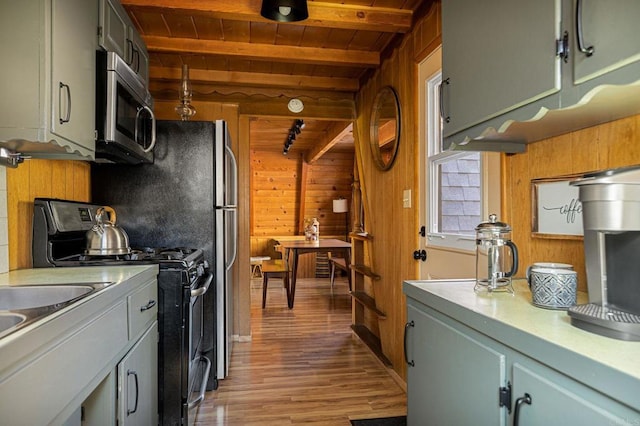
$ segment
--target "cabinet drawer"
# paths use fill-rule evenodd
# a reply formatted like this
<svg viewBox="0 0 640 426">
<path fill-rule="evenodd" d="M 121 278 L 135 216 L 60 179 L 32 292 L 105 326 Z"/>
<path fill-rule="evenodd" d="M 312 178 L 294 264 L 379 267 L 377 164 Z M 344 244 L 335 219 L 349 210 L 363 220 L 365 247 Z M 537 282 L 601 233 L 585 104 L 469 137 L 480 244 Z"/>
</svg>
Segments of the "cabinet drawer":
<svg viewBox="0 0 640 426">
<path fill-rule="evenodd" d="M 157 281 L 153 280 L 145 284 L 127 298 L 128 300 L 128 334 L 129 340 L 136 338 L 152 322 L 157 319 Z"/>
</svg>

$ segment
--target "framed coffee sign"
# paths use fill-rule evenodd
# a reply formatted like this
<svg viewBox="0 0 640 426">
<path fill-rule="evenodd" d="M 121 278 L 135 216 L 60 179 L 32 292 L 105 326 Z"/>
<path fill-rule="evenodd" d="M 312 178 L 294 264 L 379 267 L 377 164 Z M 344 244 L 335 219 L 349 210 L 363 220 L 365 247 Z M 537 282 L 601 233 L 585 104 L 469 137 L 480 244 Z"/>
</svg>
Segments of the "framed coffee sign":
<svg viewBox="0 0 640 426">
<path fill-rule="evenodd" d="M 554 178 L 532 180 L 532 230 L 534 236 L 552 238 L 581 238 L 583 234 L 582 205 L 579 199 L 579 188 L 571 185 L 570 182 L 583 176 L 581 174 Z"/>
</svg>

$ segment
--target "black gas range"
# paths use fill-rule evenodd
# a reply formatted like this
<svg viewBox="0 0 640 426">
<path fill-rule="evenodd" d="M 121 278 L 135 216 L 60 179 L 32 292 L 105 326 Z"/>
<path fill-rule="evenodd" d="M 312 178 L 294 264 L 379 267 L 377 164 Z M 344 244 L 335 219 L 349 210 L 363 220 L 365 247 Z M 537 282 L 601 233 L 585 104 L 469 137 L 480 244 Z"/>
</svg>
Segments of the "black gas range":
<svg viewBox="0 0 640 426">
<path fill-rule="evenodd" d="M 86 233 L 95 224 L 94 217 L 99 205 L 54 199 L 36 198 L 34 202 L 32 251 L 34 267 L 70 267 L 157 264 L 159 268 L 158 283 L 158 313 L 159 335 L 158 378 L 159 417 L 162 425 L 180 425 L 193 423 L 200 403 L 204 398 L 205 391 L 216 389 L 218 384 L 215 375 L 215 312 L 215 290 L 208 291 L 215 278 L 200 248 L 168 247 L 154 248 L 150 247 L 132 248 L 128 254 L 108 256 L 85 255 Z"/>
</svg>

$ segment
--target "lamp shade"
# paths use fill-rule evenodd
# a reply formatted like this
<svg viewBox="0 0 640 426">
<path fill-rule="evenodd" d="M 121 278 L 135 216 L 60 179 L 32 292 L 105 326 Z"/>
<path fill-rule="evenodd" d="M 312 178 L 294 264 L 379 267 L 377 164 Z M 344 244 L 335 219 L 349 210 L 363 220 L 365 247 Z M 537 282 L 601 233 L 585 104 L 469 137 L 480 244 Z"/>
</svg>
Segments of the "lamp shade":
<svg viewBox="0 0 640 426">
<path fill-rule="evenodd" d="M 262 0 L 261 15 L 265 18 L 276 21 L 283 22 L 292 22 L 304 20 L 308 18 L 308 9 L 306 0 Z"/>
<path fill-rule="evenodd" d="M 336 213 L 344 213 L 348 212 L 348 204 L 346 199 L 335 199 L 337 200 L 333 200 L 333 212 Z"/>
</svg>

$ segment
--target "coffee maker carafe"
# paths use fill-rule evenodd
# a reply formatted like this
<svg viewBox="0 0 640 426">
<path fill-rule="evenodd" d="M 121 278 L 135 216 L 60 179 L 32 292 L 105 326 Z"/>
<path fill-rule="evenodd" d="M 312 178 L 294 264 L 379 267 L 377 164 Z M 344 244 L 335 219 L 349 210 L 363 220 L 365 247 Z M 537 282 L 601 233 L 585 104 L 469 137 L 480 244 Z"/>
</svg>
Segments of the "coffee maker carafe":
<svg viewBox="0 0 640 426">
<path fill-rule="evenodd" d="M 579 198 L 582 204 L 584 236 L 584 245 L 589 304 L 573 306 L 568 312 L 573 325 L 592 332 L 614 338 L 625 340 L 640 341 L 640 258 L 640 166 L 609 170 L 587 176 L 571 183 L 579 188 Z"/>
<path fill-rule="evenodd" d="M 505 291 L 513 293 L 513 289 L 511 281 L 518 268 L 518 252 L 517 247 L 511 240 L 511 228 L 508 224 L 497 221 L 496 214 L 490 214 L 488 222 L 482 222 L 476 228 L 476 283 L 473 289 L 478 292 L 484 292 Z"/>
</svg>

